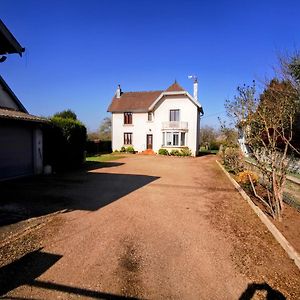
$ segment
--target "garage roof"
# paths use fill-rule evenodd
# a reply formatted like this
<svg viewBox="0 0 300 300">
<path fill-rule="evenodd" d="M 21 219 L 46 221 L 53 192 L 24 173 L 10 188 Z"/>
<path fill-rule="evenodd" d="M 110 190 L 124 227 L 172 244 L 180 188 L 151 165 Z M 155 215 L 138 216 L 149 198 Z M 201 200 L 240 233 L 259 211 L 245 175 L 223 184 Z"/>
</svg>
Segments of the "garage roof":
<svg viewBox="0 0 300 300">
<path fill-rule="evenodd" d="M 25 121 L 29 121 L 42 123 L 46 123 L 49 121 L 45 118 L 39 117 L 23 112 L 14 110 L 0 108 L 0 119 L 7 119 Z"/>
</svg>

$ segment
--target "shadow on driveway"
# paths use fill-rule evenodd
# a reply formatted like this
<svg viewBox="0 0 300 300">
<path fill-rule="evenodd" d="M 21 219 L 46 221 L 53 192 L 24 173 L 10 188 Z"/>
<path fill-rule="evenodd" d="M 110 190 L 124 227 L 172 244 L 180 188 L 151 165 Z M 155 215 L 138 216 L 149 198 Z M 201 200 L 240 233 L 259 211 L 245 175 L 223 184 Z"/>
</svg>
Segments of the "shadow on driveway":
<svg viewBox="0 0 300 300">
<path fill-rule="evenodd" d="M 4 182 L 0 183 L 1 196 L 0 203 L 0 226 L 11 224 L 30 218 L 44 215 L 65 209 L 70 210 L 83 210 L 94 211 L 117 200 L 126 195 L 142 187 L 159 178 L 152 176 L 125 174 L 101 173 L 88 172 L 88 170 L 120 166 L 122 163 L 111 162 L 99 163 L 91 162 L 84 170 L 57 175 L 26 178 Z"/>
<path fill-rule="evenodd" d="M 40 276 L 56 263 L 62 256 L 41 251 L 41 248 L 39 250 L 29 253 L 18 260 L 1 268 L 0 269 L 0 293 L 1 299 L 30 299 L 25 297 L 20 298 L 11 296 L 2 296 L 4 295 L 20 286 L 25 285 L 33 287 L 37 287 L 40 289 L 49 290 L 71 294 L 86 297 L 98 299 L 136 299 L 136 298 L 120 296 L 87 289 L 50 282 L 38 280 L 36 279 Z"/>
<path fill-rule="evenodd" d="M 247 300 L 256 299 L 255 294 L 256 292 L 261 291 L 265 293 L 266 293 L 266 300 L 285 300 L 286 298 L 281 292 L 277 290 L 272 288 L 270 285 L 265 282 L 263 283 L 254 283 L 248 284 L 248 285 L 247 289 L 243 292 L 239 299 L 240 300 Z"/>
</svg>

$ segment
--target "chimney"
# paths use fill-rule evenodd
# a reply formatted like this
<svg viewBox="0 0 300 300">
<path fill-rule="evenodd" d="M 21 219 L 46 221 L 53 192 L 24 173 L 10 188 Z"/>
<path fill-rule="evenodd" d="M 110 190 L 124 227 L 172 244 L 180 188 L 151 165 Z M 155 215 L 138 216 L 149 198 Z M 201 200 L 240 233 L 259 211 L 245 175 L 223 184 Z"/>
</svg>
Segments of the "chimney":
<svg viewBox="0 0 300 300">
<path fill-rule="evenodd" d="M 194 85 L 193 83 L 194 91 L 193 89 L 194 94 L 194 96 L 193 94 L 195 100 L 198 101 L 198 81 L 196 76 L 194 79 Z"/>
<path fill-rule="evenodd" d="M 116 91 L 116 98 L 120 98 L 120 97 L 122 93 L 121 88 L 119 83 Z"/>
</svg>

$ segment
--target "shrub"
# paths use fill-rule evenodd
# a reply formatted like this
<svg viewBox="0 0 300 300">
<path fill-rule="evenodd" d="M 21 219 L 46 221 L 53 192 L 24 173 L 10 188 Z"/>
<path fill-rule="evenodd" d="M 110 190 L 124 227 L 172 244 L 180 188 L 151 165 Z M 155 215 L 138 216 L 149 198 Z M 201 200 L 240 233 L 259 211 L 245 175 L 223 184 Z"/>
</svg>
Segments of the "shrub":
<svg viewBox="0 0 300 300">
<path fill-rule="evenodd" d="M 158 150 L 158 154 L 163 155 L 169 155 L 169 153 L 167 149 L 164 149 L 162 148 Z"/>
<path fill-rule="evenodd" d="M 246 171 L 239 172 L 236 177 L 237 182 L 241 184 L 241 185 L 245 185 L 247 186 L 251 184 L 249 177 L 250 177 L 254 185 L 258 183 L 259 177 L 255 172 L 248 170 L 244 170 Z"/>
<path fill-rule="evenodd" d="M 191 156 L 192 154 L 190 149 L 188 148 L 184 148 L 182 149 L 181 150 L 181 156 Z"/>
<path fill-rule="evenodd" d="M 173 149 L 172 151 L 171 149 L 170 155 L 173 156 L 181 156 L 181 152 L 179 150 L 175 149 Z"/>
<path fill-rule="evenodd" d="M 243 171 L 243 156 L 240 150 L 241 149 L 229 147 L 224 150 L 222 150 L 221 157 L 223 161 L 223 163 L 225 167 L 228 171 L 233 173 L 235 174 L 241 171 Z"/>
<path fill-rule="evenodd" d="M 214 141 L 210 143 L 210 145 L 209 149 L 212 150 L 219 150 L 220 146 L 220 143 L 216 141 Z"/>
<path fill-rule="evenodd" d="M 135 153 L 135 151 L 133 147 L 131 146 L 130 146 L 126 148 L 126 152 L 129 153 Z"/>
<path fill-rule="evenodd" d="M 123 145 L 120 150 L 120 152 L 123 152 L 121 153 L 126 152 L 126 149 Z"/>
<path fill-rule="evenodd" d="M 68 109 L 66 110 L 65 110 L 61 112 L 56 113 L 52 116 L 55 118 L 57 117 L 65 119 L 70 119 L 77 120 L 77 116 L 76 113 L 69 109 Z"/>
<path fill-rule="evenodd" d="M 80 121 L 68 118 L 64 118 L 56 116 L 51 118 L 50 121 L 51 121 L 44 131 L 44 152 L 45 164 L 51 164 L 55 170 L 61 170 L 66 169 L 75 168 L 79 166 L 83 163 L 87 136 L 86 132 L 86 128 Z"/>
</svg>

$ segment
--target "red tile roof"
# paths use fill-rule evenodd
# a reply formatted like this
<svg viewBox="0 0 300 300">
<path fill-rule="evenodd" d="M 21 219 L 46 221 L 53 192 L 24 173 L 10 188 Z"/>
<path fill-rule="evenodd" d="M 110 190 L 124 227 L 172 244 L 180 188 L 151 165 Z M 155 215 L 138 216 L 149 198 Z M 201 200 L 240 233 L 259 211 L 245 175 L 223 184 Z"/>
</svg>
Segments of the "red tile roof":
<svg viewBox="0 0 300 300">
<path fill-rule="evenodd" d="M 172 85 L 167 88 L 166 91 L 185 91 L 185 89 L 184 89 L 175 81 Z"/>
<path fill-rule="evenodd" d="M 148 91 L 144 92 L 128 92 L 122 93 L 120 98 L 118 98 L 114 97 L 108 109 L 109 112 L 147 112 L 152 103 L 158 98 L 163 91 Z"/>
<path fill-rule="evenodd" d="M 113 99 L 108 109 L 109 112 L 147 112 L 149 108 L 158 97 L 164 92 L 162 89 L 158 91 L 132 92 L 127 92 L 121 93 L 121 97 L 117 99 L 115 95 Z M 179 91 L 185 91 L 176 81 L 165 90 L 166 92 Z"/>
</svg>

